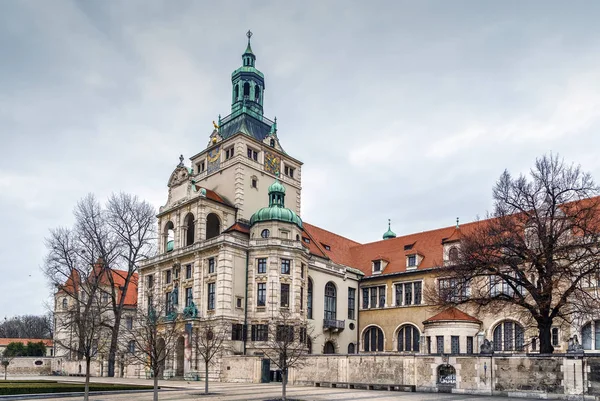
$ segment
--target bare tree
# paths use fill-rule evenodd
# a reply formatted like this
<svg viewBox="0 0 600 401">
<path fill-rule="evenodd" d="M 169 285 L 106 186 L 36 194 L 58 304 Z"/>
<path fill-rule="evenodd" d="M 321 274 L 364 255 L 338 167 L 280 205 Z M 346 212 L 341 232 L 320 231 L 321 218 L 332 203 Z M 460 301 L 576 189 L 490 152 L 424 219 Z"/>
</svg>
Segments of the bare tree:
<svg viewBox="0 0 600 401">
<path fill-rule="evenodd" d="M 279 313 L 278 317 L 272 319 L 268 327 L 268 338 L 263 342 L 257 342 L 255 346 L 262 349 L 271 362 L 281 370 L 282 376 L 282 399 L 286 401 L 286 393 L 289 369 L 302 367 L 305 363 L 308 352 L 308 343 L 312 338 L 313 328 L 307 324 L 306 320 L 302 320 L 294 316 L 288 309 L 282 309 Z"/>
<path fill-rule="evenodd" d="M 138 305 L 132 328 L 123 335 L 119 336 L 122 346 L 128 350 L 127 356 L 131 360 L 143 364 L 148 367 L 152 375 L 154 384 L 154 401 L 158 401 L 158 379 L 162 377 L 166 362 L 170 357 L 176 340 L 182 334 L 181 323 L 177 318 L 173 319 L 169 313 L 168 306 L 160 297 L 156 298 L 149 294 L 147 298 L 149 304 L 145 306 Z"/>
<path fill-rule="evenodd" d="M 7 369 L 11 362 L 13 358 L 13 357 L 7 355 L 6 351 L 5 351 L 0 354 L 0 364 L 3 366 L 4 370 L 4 379 L 6 382 L 7 378 Z"/>
<path fill-rule="evenodd" d="M 92 262 L 94 255 L 89 255 L 87 251 L 80 248 L 82 238 L 78 232 L 63 228 L 51 231 L 51 235 L 47 240 L 48 254 L 45 261 L 44 272 L 46 276 L 57 291 L 57 298 L 62 299 L 60 312 L 55 313 L 56 324 L 73 335 L 74 339 L 60 335 L 55 336 L 55 341 L 63 348 L 76 355 L 79 360 L 85 360 L 86 372 L 84 400 L 88 401 L 91 359 L 98 353 L 98 349 L 107 320 L 109 320 L 107 303 L 103 301 L 101 287 L 108 272 L 100 265 Z"/>
<path fill-rule="evenodd" d="M 5 318 L 4 322 L 0 323 L 0 338 L 30 338 L 37 339 L 52 338 L 52 320 L 49 315 L 43 315 L 39 316 L 33 315 L 24 315 L 20 316 L 16 316 L 9 319 Z"/>
<path fill-rule="evenodd" d="M 460 248 L 456 258 L 439 273 L 448 278 L 437 292 L 436 302 L 443 305 L 470 304 L 482 309 L 495 309 L 507 307 L 527 320 L 531 320 L 539 332 L 540 353 L 552 353 L 551 328 L 555 319 L 571 323 L 599 307 L 599 296 L 589 287 L 597 287 L 600 274 L 600 200 L 597 187 L 589 173 L 582 172 L 580 167 L 567 164 L 557 156 L 550 155 L 537 159 L 529 177 L 522 175 L 515 179 L 505 170 L 493 189 L 494 210 L 487 220 L 477 222 L 461 228 Z"/>
<path fill-rule="evenodd" d="M 192 346 L 196 354 L 196 358 L 200 359 L 204 362 L 205 382 L 205 394 L 208 394 L 209 388 L 209 365 L 213 362 L 215 357 L 222 354 L 227 349 L 226 344 L 230 331 L 228 326 L 222 319 L 216 320 L 206 320 L 200 321 L 194 331 L 192 342 Z"/>
</svg>

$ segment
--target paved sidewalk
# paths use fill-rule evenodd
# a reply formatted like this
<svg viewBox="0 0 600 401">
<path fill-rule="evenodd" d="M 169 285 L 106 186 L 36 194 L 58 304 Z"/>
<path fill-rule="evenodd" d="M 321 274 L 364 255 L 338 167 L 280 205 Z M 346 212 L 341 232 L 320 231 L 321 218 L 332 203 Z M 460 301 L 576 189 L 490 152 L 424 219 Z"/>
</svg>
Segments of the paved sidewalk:
<svg viewBox="0 0 600 401">
<path fill-rule="evenodd" d="M 212 400 L 236 401 L 238 400 L 259 401 L 281 397 L 281 383 L 255 384 L 210 382 L 209 387 L 210 395 L 204 396 L 204 382 L 170 381 L 162 380 L 158 382 L 164 388 L 159 394 L 159 400 L 186 401 L 207 399 Z M 421 393 L 395 392 L 368 390 L 355 390 L 351 389 L 295 386 L 288 386 L 288 398 L 297 399 L 305 401 L 364 400 L 386 401 L 393 400 L 414 401 L 418 400 L 427 401 L 457 401 L 461 400 L 476 401 L 506 401 L 512 399 L 505 397 L 478 396 L 455 394 Z M 152 401 L 152 392 L 146 393 L 130 393 L 92 396 L 90 399 L 94 401 L 107 401 L 111 400 L 122 401 Z M 148 385 L 152 384 L 152 380 L 136 379 L 108 378 L 92 378 L 93 382 L 140 384 Z M 83 378 L 67 377 L 38 377 L 41 379 L 80 382 Z M 48 401 L 72 401 L 78 399 L 73 397 L 58 397 L 44 399 Z"/>
</svg>

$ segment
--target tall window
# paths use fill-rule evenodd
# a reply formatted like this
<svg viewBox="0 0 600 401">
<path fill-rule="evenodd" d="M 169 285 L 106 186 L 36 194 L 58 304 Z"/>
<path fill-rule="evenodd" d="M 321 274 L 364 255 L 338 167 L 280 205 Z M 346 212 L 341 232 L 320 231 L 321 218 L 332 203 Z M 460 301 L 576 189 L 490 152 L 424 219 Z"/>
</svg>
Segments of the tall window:
<svg viewBox="0 0 600 401">
<path fill-rule="evenodd" d="M 234 341 L 243 341 L 244 337 L 243 331 L 244 325 L 242 324 L 234 324 L 236 323 L 232 324 L 232 338 L 230 338 Z"/>
<path fill-rule="evenodd" d="M 154 275 L 152 274 L 147 276 L 147 287 L 148 289 L 152 289 L 154 286 Z"/>
<path fill-rule="evenodd" d="M 136 346 L 135 340 L 130 340 L 128 344 L 128 352 L 133 354 L 134 352 L 135 354 L 135 344 Z"/>
<path fill-rule="evenodd" d="M 208 286 L 208 310 L 214 310 L 215 308 L 215 295 L 216 283 L 209 283 Z"/>
<path fill-rule="evenodd" d="M 440 354 L 444 353 L 444 336 L 436 336 L 436 351 L 439 355 Z"/>
<path fill-rule="evenodd" d="M 463 279 L 455 278 L 447 278 L 445 279 L 441 279 L 438 281 L 439 289 L 439 293 L 441 297 L 447 301 L 452 302 L 458 302 L 467 299 L 470 295 L 470 287 L 469 282 Z"/>
<path fill-rule="evenodd" d="M 466 340 L 467 340 L 466 343 L 467 348 L 466 352 L 469 354 L 473 354 L 474 350 L 473 345 L 473 338 L 472 336 L 468 336 Z"/>
<path fill-rule="evenodd" d="M 290 272 L 291 260 L 287 259 L 281 259 L 281 274 L 290 274 Z"/>
<path fill-rule="evenodd" d="M 364 309 L 368 309 L 369 307 L 369 288 L 363 288 L 362 293 L 362 308 Z"/>
<path fill-rule="evenodd" d="M 63 298 L 62 301 L 62 309 L 65 310 L 66 310 L 68 306 L 68 302 L 67 298 Z"/>
<path fill-rule="evenodd" d="M 300 287 L 300 310 L 303 310 L 304 306 L 303 300 L 304 294 L 304 287 Z"/>
<path fill-rule="evenodd" d="M 380 286 L 365 288 L 363 288 L 363 309 L 376 308 L 378 307 L 381 308 L 385 307 L 386 297 L 386 286 Z"/>
<path fill-rule="evenodd" d="M 379 260 L 377 260 L 373 262 L 373 271 L 376 272 L 380 272 L 381 270 L 381 261 Z"/>
<path fill-rule="evenodd" d="M 512 321 L 503 321 L 497 325 L 493 332 L 494 346 L 494 351 L 522 351 L 524 346 L 524 328 L 517 323 Z"/>
<path fill-rule="evenodd" d="M 280 290 L 280 306 L 284 308 L 290 307 L 289 306 L 289 299 L 290 285 L 285 283 L 281 283 Z"/>
<path fill-rule="evenodd" d="M 127 317 L 126 318 L 126 327 L 129 331 L 130 330 L 133 328 L 133 318 L 129 316 Z"/>
<path fill-rule="evenodd" d="M 595 349 L 600 351 L 600 320 L 595 320 L 597 321 L 590 322 L 583 326 L 582 331 L 582 344 L 584 349 L 589 350 Z"/>
<path fill-rule="evenodd" d="M 165 273 L 165 278 L 166 284 L 167 284 L 171 283 L 172 279 L 171 281 L 172 274 L 171 269 L 167 270 Z"/>
<path fill-rule="evenodd" d="M 459 336 L 451 336 L 451 353 L 454 354 L 460 354 L 460 345 Z"/>
<path fill-rule="evenodd" d="M 348 288 L 348 319 L 353 320 L 355 319 L 355 305 L 356 289 L 352 288 Z"/>
<path fill-rule="evenodd" d="M 410 325 L 403 325 L 398 332 L 397 343 L 398 341 L 398 351 L 401 352 L 407 351 L 412 352 L 419 352 L 420 348 L 420 333 L 418 329 L 414 326 Z"/>
<path fill-rule="evenodd" d="M 215 272 L 215 258 L 209 258 L 208 261 L 208 273 L 211 274 Z"/>
<path fill-rule="evenodd" d="M 499 276 L 491 275 L 490 278 L 490 296 L 495 297 L 503 295 L 509 297 L 513 297 L 515 294 L 515 286 L 518 294 L 523 294 L 523 289 L 521 285 L 515 285 L 513 281 L 512 284 L 508 281 Z M 510 276 L 515 276 L 511 272 Z"/>
<path fill-rule="evenodd" d="M 258 274 L 262 274 L 266 273 L 267 263 L 267 259 L 265 258 L 259 258 L 257 261 L 257 270 Z"/>
<path fill-rule="evenodd" d="M 312 319 L 313 317 L 313 283 L 311 279 L 309 277 L 308 284 L 307 305 L 307 315 L 308 319 Z"/>
<path fill-rule="evenodd" d="M 186 279 L 190 279 L 192 276 L 192 266 L 193 265 L 189 264 L 187 265 L 186 266 Z"/>
<path fill-rule="evenodd" d="M 354 343 L 350 343 L 348 346 L 348 354 L 354 354 L 355 352 L 355 345 Z"/>
<path fill-rule="evenodd" d="M 191 306 L 191 305 L 193 301 L 193 292 L 191 287 L 189 287 L 185 289 L 185 306 L 187 307 Z"/>
<path fill-rule="evenodd" d="M 262 307 L 266 306 L 266 283 L 258 283 L 257 286 L 257 306 Z"/>
<path fill-rule="evenodd" d="M 559 328 L 557 327 L 553 327 L 551 330 L 551 337 L 552 345 L 555 346 L 559 346 Z"/>
<path fill-rule="evenodd" d="M 336 289 L 333 283 L 330 282 L 325 285 L 325 320 L 336 320 Z"/>
<path fill-rule="evenodd" d="M 379 351 L 379 352 L 383 351 L 383 346 L 384 340 L 383 331 L 379 328 L 375 326 L 371 326 L 366 329 L 363 336 L 363 346 L 365 352 L 375 352 Z"/>
<path fill-rule="evenodd" d="M 402 283 L 398 283 L 394 285 L 395 289 L 395 305 L 398 306 L 421 305 L 422 301 L 422 284 L 421 280 L 416 282 Z"/>
</svg>

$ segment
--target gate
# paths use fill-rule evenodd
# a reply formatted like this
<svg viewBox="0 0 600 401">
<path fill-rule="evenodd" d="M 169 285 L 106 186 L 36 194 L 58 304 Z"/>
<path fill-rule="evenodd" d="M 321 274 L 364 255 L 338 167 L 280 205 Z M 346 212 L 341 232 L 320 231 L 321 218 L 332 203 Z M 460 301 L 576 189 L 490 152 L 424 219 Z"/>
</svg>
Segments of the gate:
<svg viewBox="0 0 600 401">
<path fill-rule="evenodd" d="M 268 359 L 262 359 L 261 368 L 261 383 L 269 383 L 270 381 L 270 360 Z"/>
</svg>

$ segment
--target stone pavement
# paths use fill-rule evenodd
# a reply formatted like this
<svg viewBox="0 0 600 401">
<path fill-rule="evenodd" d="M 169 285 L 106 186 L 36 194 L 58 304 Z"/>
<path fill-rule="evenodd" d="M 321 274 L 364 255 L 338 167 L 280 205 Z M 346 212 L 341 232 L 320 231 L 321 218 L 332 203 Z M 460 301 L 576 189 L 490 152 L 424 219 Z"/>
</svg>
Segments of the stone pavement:
<svg viewBox="0 0 600 401">
<path fill-rule="evenodd" d="M 210 395 L 206 396 L 203 394 L 204 382 L 169 381 L 159 381 L 160 385 L 166 388 L 159 393 L 159 400 L 182 401 L 200 400 L 204 399 L 232 401 L 236 400 L 261 401 L 281 397 L 281 383 L 262 384 L 228 383 L 210 382 L 209 387 Z M 472 401 L 506 401 L 512 399 L 505 397 L 478 396 L 455 394 L 421 393 L 395 392 L 370 390 L 355 390 L 351 389 L 295 386 L 288 386 L 288 398 L 297 399 L 305 401 L 364 400 L 387 401 L 391 400 L 414 401 L 436 401 L 440 400 L 457 401 L 461 400 Z M 120 400 L 125 401 L 152 401 L 152 392 L 142 393 L 100 395 L 89 397 L 94 401 Z M 137 379 L 103 378 L 91 378 L 95 382 L 101 382 L 139 384 L 148 385 L 153 383 L 149 380 Z M 62 377 L 45 377 L 51 379 L 63 381 L 83 381 L 82 378 Z M 48 401 L 71 401 L 79 398 L 69 397 L 44 398 Z"/>
</svg>

